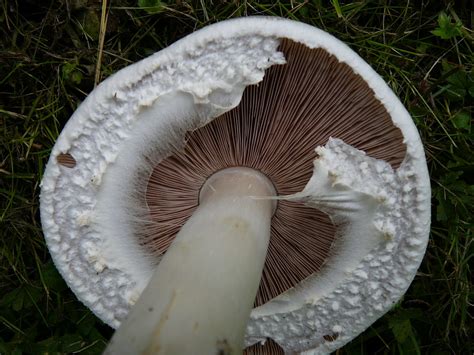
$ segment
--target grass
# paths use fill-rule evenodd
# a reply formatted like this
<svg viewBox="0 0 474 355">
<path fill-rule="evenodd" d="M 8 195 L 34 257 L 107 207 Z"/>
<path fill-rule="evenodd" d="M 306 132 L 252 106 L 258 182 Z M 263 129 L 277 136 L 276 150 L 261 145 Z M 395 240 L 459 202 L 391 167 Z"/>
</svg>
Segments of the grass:
<svg viewBox="0 0 474 355">
<path fill-rule="evenodd" d="M 474 98 L 473 9 L 469 1 L 448 2 L 424 1 L 424 5 L 399 1 L 265 1 L 175 1 L 140 0 L 136 1 L 110 0 L 106 3 L 89 0 L 0 0 L 0 344 L 0 354 L 43 353 L 100 354 L 112 332 L 77 301 L 54 268 L 43 240 L 38 211 L 39 184 L 51 147 L 68 118 L 97 82 L 124 67 L 170 44 L 189 33 L 210 23 L 233 17 L 260 14 L 290 18 L 312 24 L 333 34 L 348 44 L 382 75 L 409 110 L 421 134 L 425 146 L 433 188 L 432 231 L 427 253 L 416 278 L 403 300 L 390 312 L 338 353 L 343 354 L 473 354 L 473 329 L 471 269 L 473 250 L 474 163 L 472 115 Z"/>
</svg>

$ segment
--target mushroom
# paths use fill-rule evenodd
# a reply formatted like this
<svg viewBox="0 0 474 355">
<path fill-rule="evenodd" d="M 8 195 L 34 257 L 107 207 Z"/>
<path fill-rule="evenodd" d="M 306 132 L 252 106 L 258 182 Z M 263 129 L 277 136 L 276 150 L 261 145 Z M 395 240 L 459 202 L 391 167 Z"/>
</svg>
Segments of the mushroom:
<svg viewBox="0 0 474 355">
<path fill-rule="evenodd" d="M 41 215 L 44 232 L 53 260 L 73 291 L 99 317 L 116 329 L 126 317 L 132 305 L 137 304 L 112 342 L 112 347 L 154 350 L 178 343 L 184 353 L 186 344 L 210 344 L 221 353 L 241 347 L 242 337 L 250 352 L 273 353 L 278 345 L 284 352 L 331 352 L 356 337 L 397 302 L 411 283 L 426 249 L 430 217 L 430 186 L 422 144 L 411 117 L 384 81 L 353 51 L 329 34 L 308 25 L 283 19 L 258 17 L 224 21 L 198 31 L 156 54 L 118 72 L 96 88 L 72 116 L 53 149 L 42 182 Z M 194 341 L 174 338 L 182 326 L 185 334 L 201 334 Z M 182 241 L 193 243 L 193 248 L 183 247 Z"/>
</svg>

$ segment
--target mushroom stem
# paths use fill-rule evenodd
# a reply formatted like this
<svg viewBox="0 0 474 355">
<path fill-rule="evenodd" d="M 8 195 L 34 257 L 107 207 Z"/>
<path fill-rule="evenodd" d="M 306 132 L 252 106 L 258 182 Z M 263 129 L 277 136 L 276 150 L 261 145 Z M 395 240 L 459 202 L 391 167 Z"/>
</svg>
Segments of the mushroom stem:
<svg viewBox="0 0 474 355">
<path fill-rule="evenodd" d="M 262 174 L 252 169 L 239 167 L 222 170 L 211 176 L 201 189 L 199 206 L 189 220 L 185 223 L 161 261 L 144 292 L 114 336 L 106 351 L 111 354 L 147 353 L 160 354 L 238 354 L 242 351 L 246 325 L 258 288 L 269 242 L 271 217 L 275 208 L 275 201 L 270 199 L 252 198 L 256 196 L 275 196 L 275 191 L 271 182 Z"/>
</svg>

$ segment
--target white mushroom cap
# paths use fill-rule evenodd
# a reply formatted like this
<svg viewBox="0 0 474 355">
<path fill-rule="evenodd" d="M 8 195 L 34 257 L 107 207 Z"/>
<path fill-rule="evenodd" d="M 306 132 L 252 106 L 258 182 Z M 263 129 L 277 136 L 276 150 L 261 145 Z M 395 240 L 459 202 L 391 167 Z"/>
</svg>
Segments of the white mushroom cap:
<svg viewBox="0 0 474 355">
<path fill-rule="evenodd" d="M 430 215 L 430 188 L 423 148 L 417 130 L 407 111 L 380 76 L 346 45 L 323 31 L 304 24 L 282 19 L 257 17 L 226 21 L 204 28 L 152 56 L 122 70 L 106 80 L 93 91 L 73 115 L 54 146 L 42 183 L 41 216 L 45 236 L 54 262 L 73 291 L 96 315 L 113 327 L 118 326 L 147 283 L 155 263 L 131 235 L 135 224 L 140 222 L 141 211 L 132 214 L 127 206 L 139 206 L 141 201 L 133 201 L 137 188 L 134 182 L 137 175 L 146 176 L 154 164 L 182 146 L 185 132 L 197 128 L 238 105 L 245 87 L 262 81 L 266 68 L 286 63 L 278 48 L 281 39 L 288 39 L 311 48 L 322 48 L 365 80 L 401 132 L 406 146 L 406 157 L 396 171 L 387 163 L 370 157 L 339 140 L 330 140 L 324 148 L 318 148 L 315 173 L 304 190 L 286 198 L 299 199 L 349 222 L 340 245 L 326 268 L 305 283 L 304 287 L 294 289 L 253 310 L 247 330 L 246 344 L 250 345 L 271 338 L 287 351 L 303 351 L 330 352 L 351 340 L 392 307 L 408 288 L 422 259 L 428 239 Z M 350 193 L 352 201 L 358 201 L 356 208 L 338 210 L 323 202 L 328 193 L 337 199 Z M 147 162 L 146 157 L 151 155 L 155 161 Z"/>
</svg>

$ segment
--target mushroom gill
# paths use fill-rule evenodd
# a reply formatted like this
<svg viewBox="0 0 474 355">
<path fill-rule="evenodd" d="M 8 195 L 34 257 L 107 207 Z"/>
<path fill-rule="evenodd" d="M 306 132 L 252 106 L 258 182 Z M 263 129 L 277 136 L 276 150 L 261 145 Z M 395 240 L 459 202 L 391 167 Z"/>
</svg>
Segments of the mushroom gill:
<svg viewBox="0 0 474 355">
<path fill-rule="evenodd" d="M 258 343 L 255 344 L 246 348 L 243 353 L 245 355 L 265 355 L 269 354 L 274 355 L 282 355 L 284 354 L 284 350 L 274 341 L 272 339 L 268 338 L 265 342 L 264 344 Z"/>
<path fill-rule="evenodd" d="M 187 134 L 185 147 L 162 161 L 154 169 L 148 181 L 146 200 L 151 220 L 138 236 L 140 242 L 158 258 L 165 253 L 177 233 L 196 208 L 201 187 L 208 177 L 217 171 L 228 167 L 243 166 L 259 170 L 272 181 L 279 195 L 286 195 L 302 191 L 313 172 L 313 161 L 316 157 L 315 147 L 325 144 L 330 137 L 339 138 L 375 158 L 386 160 L 395 168 L 400 165 L 406 153 L 401 131 L 394 126 L 388 113 L 366 82 L 349 67 L 321 48 L 312 49 L 287 39 L 281 41 L 280 49 L 284 54 L 288 64 L 273 66 L 267 70 L 261 84 L 246 88 L 239 106 L 224 114 L 205 126 Z M 261 305 L 296 285 L 319 270 L 329 258 L 337 230 L 327 215 L 300 202 L 280 201 L 272 220 L 270 243 L 255 306 Z"/>
</svg>

